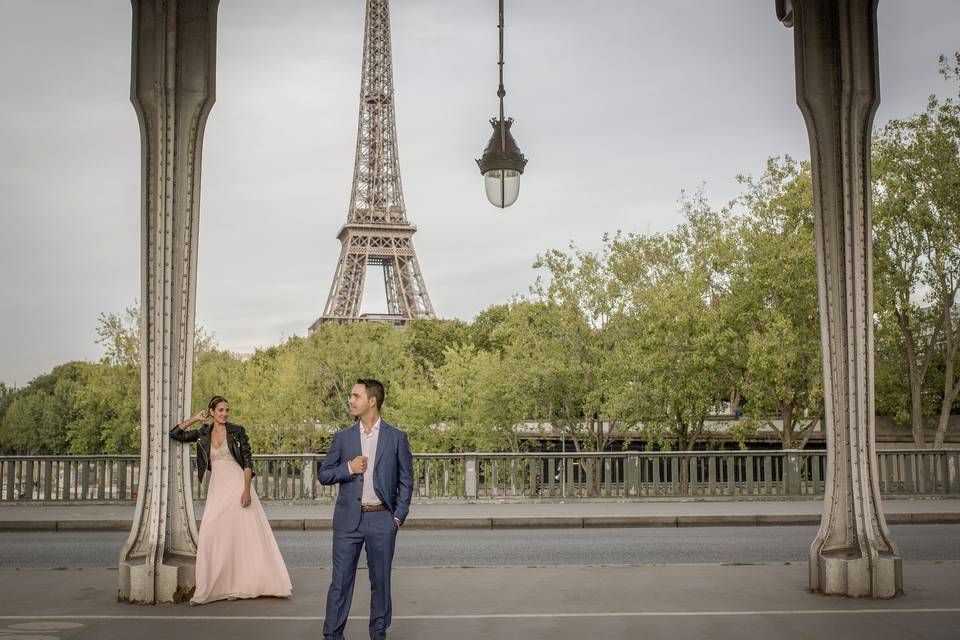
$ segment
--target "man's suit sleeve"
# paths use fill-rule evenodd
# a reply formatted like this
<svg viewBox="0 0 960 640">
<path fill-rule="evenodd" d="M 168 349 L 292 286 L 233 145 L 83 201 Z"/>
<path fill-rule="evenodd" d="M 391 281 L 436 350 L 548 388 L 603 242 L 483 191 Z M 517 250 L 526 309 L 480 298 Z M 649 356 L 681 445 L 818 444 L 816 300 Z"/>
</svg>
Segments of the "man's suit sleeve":
<svg viewBox="0 0 960 640">
<path fill-rule="evenodd" d="M 398 457 L 398 484 L 397 505 L 394 515 L 402 524 L 408 516 L 411 504 L 413 489 L 413 480 L 412 453 L 410 448 L 407 433 L 400 431 L 401 439 L 397 449 Z"/>
<path fill-rule="evenodd" d="M 350 481 L 353 477 L 349 469 L 347 461 L 341 461 L 342 456 L 340 443 L 342 439 L 335 435 L 321 466 L 318 475 L 319 482 L 323 485 L 330 485 L 338 483 Z"/>
</svg>

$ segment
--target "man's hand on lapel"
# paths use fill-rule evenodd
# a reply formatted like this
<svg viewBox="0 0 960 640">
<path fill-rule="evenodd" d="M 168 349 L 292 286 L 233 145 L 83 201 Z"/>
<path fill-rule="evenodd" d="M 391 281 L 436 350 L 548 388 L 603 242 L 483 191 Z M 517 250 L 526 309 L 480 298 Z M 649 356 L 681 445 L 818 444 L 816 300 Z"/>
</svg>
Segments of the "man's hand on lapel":
<svg viewBox="0 0 960 640">
<path fill-rule="evenodd" d="M 362 474 L 366 472 L 368 461 L 367 457 L 362 455 L 356 457 L 348 462 L 348 468 L 352 474 Z"/>
</svg>

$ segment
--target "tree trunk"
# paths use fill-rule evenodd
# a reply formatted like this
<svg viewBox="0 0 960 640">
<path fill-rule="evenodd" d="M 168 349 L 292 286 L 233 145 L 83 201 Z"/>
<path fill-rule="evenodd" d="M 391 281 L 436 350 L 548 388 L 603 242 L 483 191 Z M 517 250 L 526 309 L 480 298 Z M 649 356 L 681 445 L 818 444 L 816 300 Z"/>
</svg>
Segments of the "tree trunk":
<svg viewBox="0 0 960 640">
<path fill-rule="evenodd" d="M 781 440 L 783 449 L 793 449 L 793 415 L 792 406 L 782 402 L 781 407 L 781 417 L 782 423 Z"/>
<path fill-rule="evenodd" d="M 906 319 L 901 313 L 896 313 L 898 326 L 904 339 L 908 369 L 911 405 L 910 412 L 911 428 L 914 444 L 918 448 L 923 448 L 925 444 L 923 429 L 923 418 L 922 385 L 925 371 L 921 371 L 918 361 L 916 346 L 913 336 Z"/>
<path fill-rule="evenodd" d="M 957 349 L 955 345 L 948 345 L 948 351 L 946 355 L 944 378 L 944 396 L 942 401 L 940 413 L 934 441 L 934 447 L 939 449 L 943 447 L 951 413 L 952 406 L 960 390 L 960 382 L 956 385 L 953 384 L 956 361 Z"/>
</svg>

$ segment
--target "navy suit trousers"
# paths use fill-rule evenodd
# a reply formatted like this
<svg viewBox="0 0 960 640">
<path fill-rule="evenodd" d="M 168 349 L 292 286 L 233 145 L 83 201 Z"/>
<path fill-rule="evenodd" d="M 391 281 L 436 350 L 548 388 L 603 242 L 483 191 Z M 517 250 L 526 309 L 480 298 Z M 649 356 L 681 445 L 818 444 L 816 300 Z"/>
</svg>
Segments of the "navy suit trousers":
<svg viewBox="0 0 960 640">
<path fill-rule="evenodd" d="M 325 640 L 342 640 L 352 601 L 356 572 L 361 550 L 365 545 L 371 592 L 369 632 L 371 640 L 383 640 L 391 623 L 392 609 L 390 581 L 393 557 L 398 529 L 389 510 L 362 513 L 357 529 L 347 532 L 333 530 L 333 568 L 331 584 L 328 591 L 323 631 Z"/>
</svg>

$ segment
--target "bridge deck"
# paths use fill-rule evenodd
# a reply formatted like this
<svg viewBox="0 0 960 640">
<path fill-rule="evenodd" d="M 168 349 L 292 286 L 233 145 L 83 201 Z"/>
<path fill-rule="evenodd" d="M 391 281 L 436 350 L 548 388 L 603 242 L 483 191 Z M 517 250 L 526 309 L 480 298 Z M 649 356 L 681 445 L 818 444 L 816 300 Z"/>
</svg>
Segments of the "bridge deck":
<svg viewBox="0 0 960 640">
<path fill-rule="evenodd" d="M 806 564 L 718 565 L 454 569 L 400 568 L 394 574 L 394 623 L 389 637 L 395 639 L 547 638 L 551 640 L 624 638 L 667 639 L 708 637 L 712 639 L 830 637 L 881 639 L 911 637 L 934 639 L 954 638 L 960 621 L 960 562 L 904 563 L 905 584 L 913 585 L 907 595 L 886 602 L 816 596 L 806 592 Z M 293 569 L 294 595 L 290 600 L 269 599 L 215 603 L 199 607 L 183 605 L 137 606 L 115 602 L 116 571 L 88 569 L 64 571 L 0 571 L 0 635 L 16 631 L 34 638 L 167 640 L 171 637 L 235 638 L 320 638 L 324 597 L 330 573 L 321 569 Z M 361 571 L 347 632 L 350 639 L 366 638 L 368 587 Z"/>
</svg>

